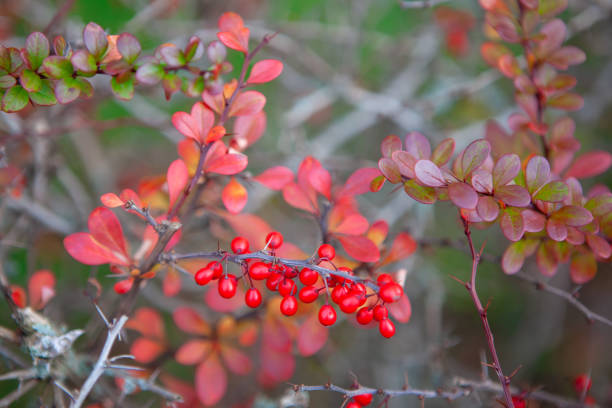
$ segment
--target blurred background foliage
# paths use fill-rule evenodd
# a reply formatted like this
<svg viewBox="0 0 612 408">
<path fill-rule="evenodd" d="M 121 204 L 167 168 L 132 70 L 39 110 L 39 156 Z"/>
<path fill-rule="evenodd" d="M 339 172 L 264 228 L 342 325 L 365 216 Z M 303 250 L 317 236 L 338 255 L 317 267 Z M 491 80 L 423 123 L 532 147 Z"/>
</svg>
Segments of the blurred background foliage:
<svg viewBox="0 0 612 408">
<path fill-rule="evenodd" d="M 286 164 L 295 169 L 305 155 L 315 155 L 340 183 L 356 168 L 376 164 L 381 140 L 388 134 L 418 130 L 436 142 L 454 136 L 459 148 L 484 135 L 484 122 L 491 117 L 503 122 L 515 109 L 511 82 L 492 72 L 480 57 L 479 46 L 484 40 L 482 12 L 475 0 L 454 0 L 434 9 L 405 9 L 395 0 L 198 0 L 76 0 L 63 20 L 51 28 L 50 35 L 60 34 L 77 44 L 84 24 L 93 20 L 113 35 L 129 30 L 149 52 L 164 41 L 184 45 L 191 34 L 199 35 L 207 43 L 214 38 L 217 17 L 227 10 L 243 15 L 254 39 L 278 30 L 279 34 L 263 54 L 284 61 L 284 75 L 261 89 L 267 98 L 268 127 L 262 139 L 249 151 L 249 171 L 256 174 L 273 164 Z M 456 213 L 448 203 L 429 207 L 413 203 L 403 192 L 385 191 L 364 196 L 360 203 L 369 220 L 386 219 L 394 232 L 408 231 L 426 244 L 407 262 L 393 266 L 408 270 L 406 289 L 413 304 L 413 317 L 391 341 L 346 323 L 333 327 L 329 343 L 315 357 L 299 359 L 292 383 L 350 385 L 352 372 L 365 386 L 401 388 L 407 378 L 410 386 L 430 388 L 447 387 L 455 376 L 479 379 L 485 344 L 480 322 L 467 293 L 450 275 L 466 279 L 470 265 Z M 44 201 L 79 230 L 84 229 L 86 217 L 103 193 L 136 186 L 141 177 L 163 173 L 176 154 L 175 142 L 181 137 L 170 125 L 171 112 L 188 109 L 194 101 L 178 94 L 166 102 L 160 88 L 138 87 L 134 101 L 122 102 L 111 96 L 106 78 L 95 81 L 96 94 L 91 100 L 45 109 L 29 117 L 24 129 L 56 129 L 48 157 L 49 175 Z M 507 243 L 496 227 L 475 234 L 477 245 L 486 241 L 487 260 L 482 264 L 478 285 L 481 299 L 491 299 L 490 316 L 504 370 L 509 372 L 522 365 L 512 382 L 517 386 L 535 387 L 573 398 L 572 378 L 581 373 L 592 373 L 593 395 L 602 406 L 612 406 L 612 328 L 590 323 L 562 300 L 502 273 L 498 261 Z M 612 3 L 602 0 L 573 0 L 561 17 L 571 25 L 571 43 L 586 51 L 587 61 L 569 71 L 578 78 L 578 90 L 585 98 L 585 108 L 573 115 L 583 151 L 595 148 L 612 151 L 612 47 Z M 89 276 L 97 276 L 110 303 L 117 300 L 106 268 L 91 268 L 77 263 L 64 252 L 60 237 L 32 223 L 2 249 L 11 282 L 24 286 L 30 273 L 42 267 L 56 272 L 59 294 L 48 307 L 48 313 L 72 328 L 85 327 L 90 319 L 98 319 L 84 291 Z M 281 198 L 252 183 L 246 212 L 256 212 L 306 252 L 315 250 L 318 238 L 316 226 L 283 202 Z M 0 0 L 0 42 L 21 47 L 28 32 L 43 29 L 65 1 L 29 0 Z M 582 288 L 572 287 L 565 267 L 550 282 L 571 291 L 580 289 L 580 299 L 597 313 L 612 316 L 612 273 L 609 263 L 600 265 L 598 276 Z M 253 395 L 274 400 L 288 388 L 284 385 L 264 391 L 244 378 L 232 377 L 231 391 L 221 406 L 229 406 Z M 71 201 L 60 173 L 64 167 L 85 186 L 83 202 Z M 460 24 L 468 39 L 449 38 L 442 15 L 459 9 Z M 340 396 L 322 392 L 311 394 L 311 406 L 341 406 Z M 168 317 L 174 303 L 167 302 L 165 313 L 170 342 L 184 342 Z M 24 146 L 8 145 L 11 161 L 26 161 L 30 154 Z M 217 248 L 215 238 L 182 243 L 184 248 Z M 153 281 L 138 304 L 147 305 L 152 297 L 160 296 L 159 282 Z M 191 369 L 172 363 L 163 368 L 188 380 Z M 402 398 L 389 403 L 394 407 L 419 407 L 418 399 Z M 201 292 L 190 286 L 181 296 L 192 302 L 202 302 Z M 35 392 L 15 406 L 31 407 L 40 405 Z M 612 184 L 612 172 L 585 183 Z M 11 326 L 7 307 L 1 306 L 0 325 Z M 479 405 L 474 398 L 454 402 L 451 406 L 464 407 Z M 15 220 L 3 209 L 3 231 Z M 12 390 L 15 383 L 0 383 L 0 396 Z M 7 141 L 10 127 L 3 116 L 2 139 Z M 239 67 L 242 56 L 231 51 L 230 61 Z M 446 401 L 427 401 L 426 407 L 448 406 Z M 457 245 L 452 248 L 437 248 L 442 239 Z M 527 264 L 527 273 L 538 275 L 535 265 Z M 483 400 L 483 406 L 494 406 L 495 402 Z"/>
</svg>

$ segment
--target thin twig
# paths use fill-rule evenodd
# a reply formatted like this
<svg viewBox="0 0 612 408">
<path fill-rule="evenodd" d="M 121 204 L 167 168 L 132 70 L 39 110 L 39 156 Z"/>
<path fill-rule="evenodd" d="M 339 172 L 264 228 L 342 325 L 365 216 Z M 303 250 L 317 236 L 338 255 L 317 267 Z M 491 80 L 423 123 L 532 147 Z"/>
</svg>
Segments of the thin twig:
<svg viewBox="0 0 612 408">
<path fill-rule="evenodd" d="M 360 386 L 355 389 L 348 389 L 332 384 L 327 384 L 323 385 L 294 385 L 293 390 L 297 392 L 324 391 L 330 391 L 342 394 L 349 398 L 359 395 L 368 394 L 377 395 L 383 395 L 390 398 L 400 396 L 416 396 L 425 399 L 442 399 L 453 400 L 470 395 L 471 390 L 457 388 L 449 391 L 437 390 L 425 390 L 410 388 L 394 390 L 390 389 L 378 389 Z"/>
<path fill-rule="evenodd" d="M 493 359 L 492 367 L 495 371 L 502 387 L 506 406 L 508 408 L 513 408 L 512 396 L 510 389 L 510 378 L 504 375 L 501 366 L 494 342 L 494 337 L 487 318 L 487 309 L 482 304 L 476 289 L 476 281 L 477 271 L 480 259 L 480 253 L 476 251 L 472 240 L 470 227 L 468 221 L 461 217 L 464 224 L 464 230 L 469 246 L 472 258 L 472 268 L 470 281 L 466 282 L 465 286 L 472 298 L 474 304 L 480 316 L 488 345 L 489 351 Z"/>
<path fill-rule="evenodd" d="M 108 358 L 113 346 L 123 327 L 128 320 L 128 316 L 122 315 L 118 320 L 113 323 L 107 335 L 107 338 L 101 353 L 94 367 L 79 392 L 76 400 L 71 404 L 71 408 L 79 408 L 84 402 L 97 381 L 107 367 Z"/>
<path fill-rule="evenodd" d="M 407 9 L 415 9 L 430 8 L 435 6 L 450 1 L 448 0 L 418 0 L 412 1 L 406 0 L 404 1 L 399 1 L 400 7 Z"/>
</svg>

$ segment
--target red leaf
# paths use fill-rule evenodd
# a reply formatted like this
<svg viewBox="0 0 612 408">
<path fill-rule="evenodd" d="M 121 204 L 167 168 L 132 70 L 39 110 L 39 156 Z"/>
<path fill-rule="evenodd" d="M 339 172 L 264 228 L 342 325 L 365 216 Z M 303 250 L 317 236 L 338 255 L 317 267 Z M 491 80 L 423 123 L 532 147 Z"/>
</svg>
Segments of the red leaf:
<svg viewBox="0 0 612 408">
<path fill-rule="evenodd" d="M 350 196 L 362 194 L 369 192 L 372 181 L 377 177 L 381 175 L 381 172 L 376 168 L 361 168 L 352 173 L 349 177 L 342 188 L 339 194 L 341 196 Z"/>
<path fill-rule="evenodd" d="M 222 192 L 222 200 L 225 206 L 230 213 L 236 214 L 242 211 L 246 204 L 248 199 L 248 194 L 246 188 L 239 183 L 233 176 L 230 181 L 224 188 Z"/>
<path fill-rule="evenodd" d="M 253 178 L 255 180 L 264 185 L 270 189 L 275 190 L 281 190 L 289 183 L 293 181 L 294 175 L 291 169 L 284 166 L 276 166 L 268 169 L 263 172 L 259 175 Z"/>
<path fill-rule="evenodd" d="M 106 193 L 100 197 L 101 202 L 107 207 L 112 208 L 123 206 L 124 204 L 123 200 L 120 199 L 116 194 L 112 193 Z"/>
<path fill-rule="evenodd" d="M 248 28 L 245 27 L 235 32 L 221 32 L 217 33 L 217 38 L 227 47 L 241 52 L 248 53 L 248 39 L 250 32 Z"/>
<path fill-rule="evenodd" d="M 258 216 L 251 214 L 244 214 L 230 215 L 223 215 L 224 220 L 228 223 L 237 234 L 246 238 L 249 242 L 252 248 L 263 248 L 265 245 L 265 238 L 268 233 L 272 231 L 272 229 L 268 223 Z"/>
<path fill-rule="evenodd" d="M 406 294 L 403 292 L 401 298 L 396 302 L 386 305 L 389 312 L 398 322 L 402 323 L 406 323 L 410 320 L 412 311 L 411 308 L 411 304 Z"/>
<path fill-rule="evenodd" d="M 283 189 L 283 197 L 288 204 L 296 208 L 304 210 L 312 213 L 316 213 L 318 208 L 317 203 L 312 201 L 308 195 L 296 184 L 296 183 L 292 182 L 285 185 Z"/>
<path fill-rule="evenodd" d="M 222 345 L 220 349 L 220 353 L 223 360 L 225 364 L 231 372 L 240 375 L 245 375 L 249 373 L 252 369 L 252 363 L 250 358 L 244 353 L 236 348 L 225 345 Z"/>
<path fill-rule="evenodd" d="M 252 84 L 265 83 L 271 81 L 280 75 L 283 69 L 283 65 L 281 61 L 276 60 L 272 59 L 265 59 L 267 60 L 262 60 L 255 63 L 252 69 L 247 83 Z"/>
<path fill-rule="evenodd" d="M 595 257 L 592 253 L 577 253 L 572 256 L 570 263 L 570 275 L 573 282 L 577 284 L 583 284 L 593 279 L 597 271 L 597 265 Z"/>
<path fill-rule="evenodd" d="M 612 154 L 606 151 L 601 151 L 597 150 L 586 153 L 578 157 L 566 172 L 565 178 L 574 177 L 579 179 L 584 178 L 593 177 L 603 173 L 609 169 L 612 164 Z"/>
<path fill-rule="evenodd" d="M 547 222 L 546 226 L 546 230 L 549 237 L 554 240 L 559 242 L 563 241 L 567 238 L 568 232 L 567 226 L 561 220 L 550 218 Z"/>
<path fill-rule="evenodd" d="M 390 158 L 381 158 L 378 162 L 379 169 L 384 176 L 393 184 L 402 182 L 402 172 L 401 174 L 397 163 L 394 159 Z"/>
<path fill-rule="evenodd" d="M 319 351 L 325 344 L 328 338 L 328 328 L 321 325 L 316 314 L 311 314 L 299 327 L 297 335 L 297 345 L 299 353 L 303 356 L 306 357 L 313 355 Z"/>
<path fill-rule="evenodd" d="M 242 151 L 257 141 L 263 134 L 265 130 L 267 121 L 264 110 L 254 115 L 246 116 L 240 116 L 235 120 L 233 130 L 234 135 L 230 145 L 236 149 Z"/>
<path fill-rule="evenodd" d="M 273 386 L 281 382 L 288 381 L 292 376 L 295 369 L 295 360 L 291 352 L 281 351 L 276 350 L 264 344 L 261 349 L 261 370 L 259 374 L 258 380 L 266 386 Z"/>
<path fill-rule="evenodd" d="M 355 259 L 362 262 L 376 262 L 380 259 L 380 254 L 379 250 L 373 242 L 364 236 L 346 235 L 336 235 L 336 237 L 340 242 L 346 252 Z"/>
<path fill-rule="evenodd" d="M 20 308 L 25 308 L 27 304 L 27 297 L 25 291 L 22 287 L 15 285 L 11 285 L 10 288 L 10 295 L 13 302 Z"/>
<path fill-rule="evenodd" d="M 353 235 L 359 235 L 364 233 L 367 231 L 369 224 L 368 220 L 360 214 L 354 213 L 343 217 L 339 225 L 329 225 L 329 232 L 333 233 Z M 339 207 L 334 207 L 333 211 Z M 330 213 L 330 219 L 332 216 Z"/>
<path fill-rule="evenodd" d="M 266 99 L 264 95 L 257 91 L 247 91 L 239 94 L 234 100 L 229 112 L 229 116 L 248 116 L 257 114 L 262 110 L 266 103 Z"/>
<path fill-rule="evenodd" d="M 52 272 L 48 270 L 37 270 L 30 278 L 28 282 L 28 295 L 30 299 L 30 305 L 34 310 L 42 309 L 55 294 L 55 278 Z"/>
<path fill-rule="evenodd" d="M 412 237 L 410 234 L 404 232 L 400 232 L 396 237 L 389 251 L 382 260 L 379 264 L 379 267 L 404 259 L 414 253 L 417 247 L 416 241 Z"/>
<path fill-rule="evenodd" d="M 308 173 L 308 181 L 310 185 L 314 190 L 323 195 L 327 198 L 331 200 L 331 190 L 332 182 L 330 173 L 326 169 L 319 165 L 320 166 L 314 166 Z"/>
<path fill-rule="evenodd" d="M 192 365 L 200 363 L 209 356 L 212 350 L 212 345 L 210 340 L 197 339 L 195 340 L 190 340 L 179 347 L 175 354 L 175 358 L 178 363 L 185 365 Z"/>
<path fill-rule="evenodd" d="M 205 405 L 210 406 L 217 404 L 224 395 L 227 388 L 227 375 L 225 370 L 220 363 L 216 354 L 212 354 L 208 359 L 200 364 L 196 370 L 195 379 L 196 392 L 200 401 Z"/>
<path fill-rule="evenodd" d="M 168 297 L 172 297 L 179 293 L 181 288 L 181 278 L 179 272 L 172 268 L 167 271 L 163 281 L 163 291 L 164 295 Z"/>
<path fill-rule="evenodd" d="M 130 352 L 134 357 L 137 362 L 144 364 L 148 364 L 154 360 L 165 350 L 165 346 L 157 341 L 144 337 L 140 337 L 133 342 L 131 347 Z"/>
<path fill-rule="evenodd" d="M 64 239 L 64 246 L 68 253 L 79 262 L 88 265 L 99 265 L 109 263 L 121 265 L 130 265 L 129 259 L 111 251 L 111 250 L 104 246 L 94 239 L 92 235 L 88 233 L 75 233 L 68 236 Z"/>
<path fill-rule="evenodd" d="M 214 142 L 222 138 L 226 133 L 226 129 L 222 126 L 218 125 L 220 126 L 214 126 L 209 132 L 205 138 L 204 141 L 206 144 Z"/>
<path fill-rule="evenodd" d="M 169 208 L 172 208 L 177 199 L 183 192 L 189 180 L 189 176 L 187 167 L 181 159 L 177 159 L 171 163 L 167 171 L 167 181 L 169 197 Z"/>
<path fill-rule="evenodd" d="M 120 222 L 112 211 L 104 207 L 98 207 L 92 211 L 88 219 L 88 227 L 91 235 L 102 245 L 108 247 L 111 251 L 115 251 L 129 259 L 126 242 L 125 239 Z"/>
<path fill-rule="evenodd" d="M 244 23 L 242 17 L 238 14 L 234 12 L 224 12 L 220 17 L 218 21 L 218 26 L 220 31 L 235 31 L 240 29 L 244 27 Z"/>
<path fill-rule="evenodd" d="M 173 311 L 173 318 L 178 328 L 187 333 L 198 334 L 206 336 L 210 335 L 210 328 L 207 322 L 194 310 L 188 307 L 179 307 Z"/>
<path fill-rule="evenodd" d="M 242 171 L 247 167 L 248 163 L 248 159 L 246 155 L 238 153 L 232 153 L 230 154 L 226 154 L 220 157 L 214 159 L 209 162 L 206 167 L 206 171 L 219 174 L 226 175 L 233 175 L 238 173 Z"/>
<path fill-rule="evenodd" d="M 160 315 L 155 309 L 147 307 L 142 307 L 137 309 L 133 316 L 126 324 L 127 328 L 138 331 L 144 336 L 159 339 L 164 339 L 165 335 L 163 322 Z"/>
<path fill-rule="evenodd" d="M 381 144 L 381 152 L 383 157 L 391 157 L 394 152 L 402 150 L 402 143 L 400 138 L 396 135 L 390 135 L 384 138 Z"/>
<path fill-rule="evenodd" d="M 448 186 L 448 193 L 451 200 L 456 206 L 470 210 L 475 209 L 478 202 L 478 195 L 472 187 L 465 183 L 459 182 L 454 183 L 450 183 Z"/>
<path fill-rule="evenodd" d="M 198 102 L 193 105 L 190 114 L 183 112 L 177 112 L 172 115 L 172 123 L 180 133 L 201 143 L 208 134 L 214 123 L 214 113 L 202 102 Z"/>
<path fill-rule="evenodd" d="M 244 306 L 244 293 L 240 286 L 238 287 L 236 295 L 229 299 L 223 298 L 219 293 L 215 285 L 205 293 L 204 298 L 208 306 L 212 309 L 218 312 L 223 313 L 228 313 L 233 312 L 240 308 Z"/>
</svg>

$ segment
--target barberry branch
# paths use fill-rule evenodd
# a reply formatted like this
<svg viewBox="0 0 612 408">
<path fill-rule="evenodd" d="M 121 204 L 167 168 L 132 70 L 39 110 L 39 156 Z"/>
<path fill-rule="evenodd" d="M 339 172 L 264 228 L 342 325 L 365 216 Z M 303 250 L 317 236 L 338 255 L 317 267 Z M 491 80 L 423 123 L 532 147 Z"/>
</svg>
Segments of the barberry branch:
<svg viewBox="0 0 612 408">
<path fill-rule="evenodd" d="M 461 217 L 464 225 L 464 230 L 469 246 L 472 259 L 472 267 L 470 281 L 465 284 L 466 288 L 469 292 L 476 308 L 480 316 L 484 330 L 490 354 L 493 360 L 492 368 L 494 369 L 497 375 L 503 391 L 506 408 L 513 408 L 512 396 L 510 389 L 510 378 L 504 375 L 501 366 L 499 358 L 495 346 L 493 334 L 488 321 L 487 314 L 487 309 L 482 304 L 476 289 L 476 281 L 477 271 L 480 260 L 480 253 L 475 249 L 471 235 L 470 225 L 468 221 Z"/>
<path fill-rule="evenodd" d="M 399 1 L 400 7 L 407 9 L 415 9 L 430 8 L 449 1 L 450 0 L 423 0 L 421 1 L 417 0 L 413 1 L 407 0 Z"/>
<path fill-rule="evenodd" d="M 71 408 L 79 408 L 85 401 L 88 395 L 102 374 L 103 374 L 107 367 L 109 355 L 115 342 L 120 335 L 122 329 L 129 317 L 123 314 L 119 319 L 114 322 L 109 329 L 106 341 L 95 365 L 90 374 L 83 384 L 81 390 L 79 391 L 75 401 L 71 404 Z"/>
</svg>

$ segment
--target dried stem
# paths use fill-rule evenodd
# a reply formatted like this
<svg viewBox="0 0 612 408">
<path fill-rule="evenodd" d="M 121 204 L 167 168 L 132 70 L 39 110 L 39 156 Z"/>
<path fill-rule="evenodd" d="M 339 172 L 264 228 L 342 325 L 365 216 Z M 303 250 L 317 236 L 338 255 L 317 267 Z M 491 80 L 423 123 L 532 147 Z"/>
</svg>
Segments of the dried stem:
<svg viewBox="0 0 612 408">
<path fill-rule="evenodd" d="M 487 314 L 487 309 L 483 306 L 476 289 L 476 279 L 478 266 L 480 259 L 480 253 L 476 251 L 472 240 L 470 227 L 468 221 L 461 217 L 464 224 L 464 230 L 469 246 L 472 258 L 472 268 L 470 281 L 465 283 L 466 288 L 469 292 L 472 298 L 474 304 L 480 316 L 484 330 L 489 350 L 493 360 L 492 368 L 494 369 L 497 375 L 503 391 L 505 403 L 507 408 L 513 408 L 512 396 L 510 389 L 510 378 L 504 375 L 500 363 L 495 346 L 493 334 L 488 321 Z"/>
<path fill-rule="evenodd" d="M 101 375 L 103 374 L 107 366 L 109 355 L 113 346 L 123 327 L 128 320 L 128 316 L 122 315 L 118 320 L 113 323 L 108 332 L 106 341 L 95 365 L 89 376 L 87 378 L 78 394 L 77 399 L 71 404 L 71 408 L 79 408 L 85 401 L 88 395 Z"/>
</svg>

